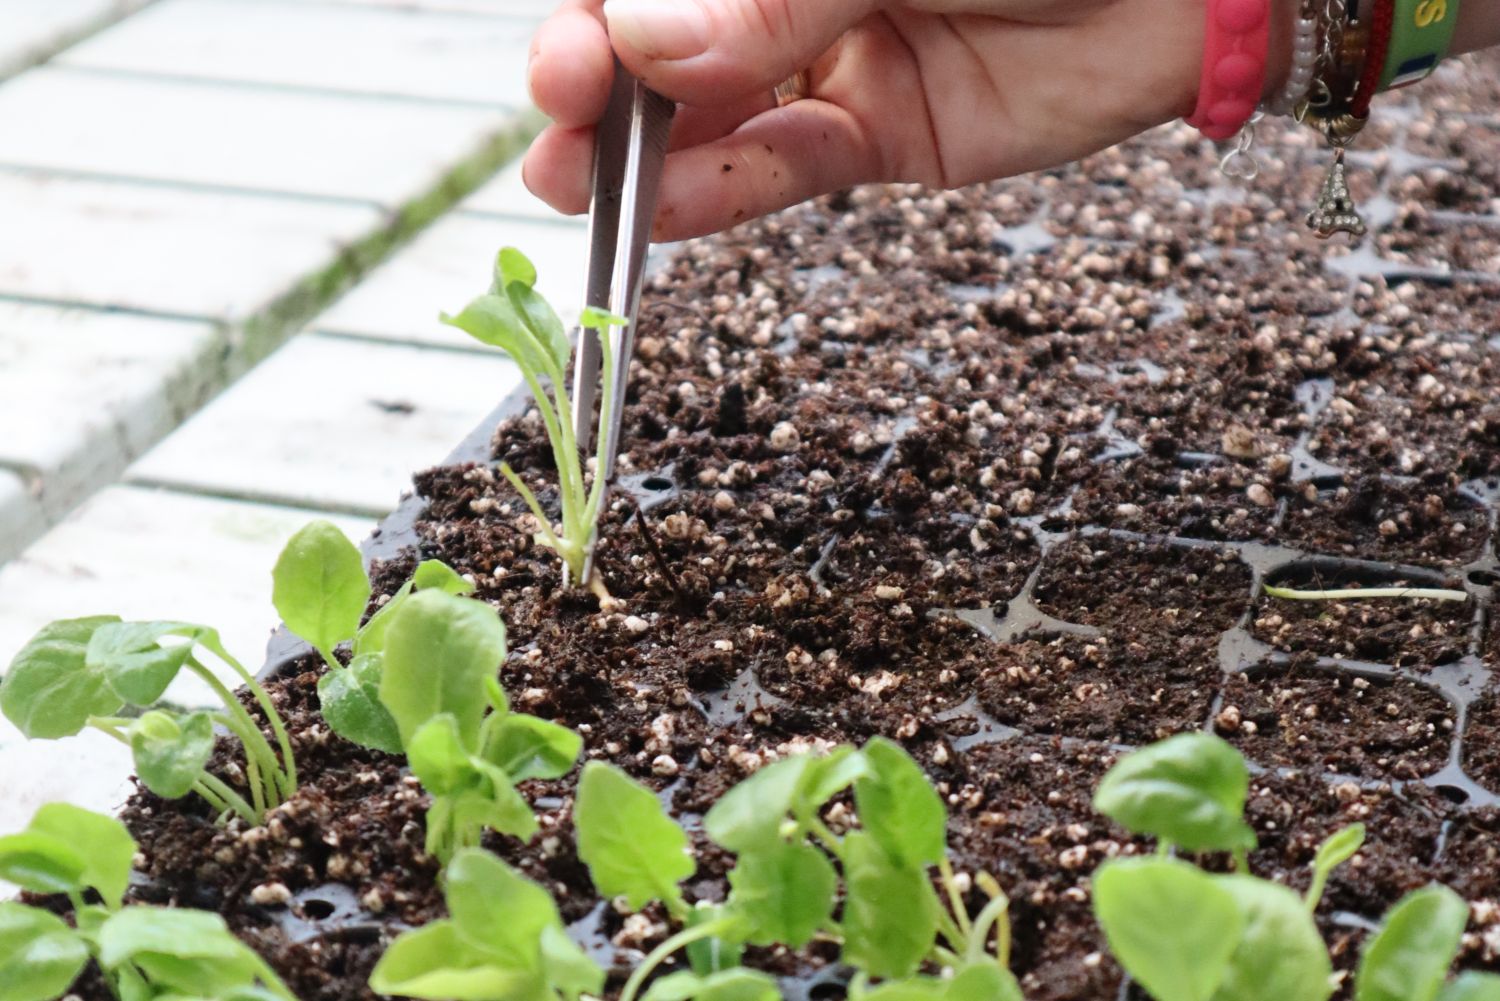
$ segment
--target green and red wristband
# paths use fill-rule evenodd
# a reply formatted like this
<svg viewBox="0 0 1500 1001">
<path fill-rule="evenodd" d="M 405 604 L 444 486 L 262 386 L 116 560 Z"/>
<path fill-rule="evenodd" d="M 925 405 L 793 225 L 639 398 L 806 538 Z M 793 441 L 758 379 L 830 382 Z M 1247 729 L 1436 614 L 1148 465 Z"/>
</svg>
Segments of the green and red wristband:
<svg viewBox="0 0 1500 1001">
<path fill-rule="evenodd" d="M 1391 40 L 1378 83 L 1378 90 L 1396 89 L 1427 79 L 1447 54 L 1451 46 L 1458 15 L 1459 0 L 1395 0 Z"/>
</svg>

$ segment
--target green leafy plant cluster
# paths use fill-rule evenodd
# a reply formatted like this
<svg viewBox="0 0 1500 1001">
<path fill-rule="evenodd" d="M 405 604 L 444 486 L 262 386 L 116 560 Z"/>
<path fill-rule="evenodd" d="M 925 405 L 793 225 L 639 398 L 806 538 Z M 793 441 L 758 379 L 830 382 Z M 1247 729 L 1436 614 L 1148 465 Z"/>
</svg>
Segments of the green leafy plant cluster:
<svg viewBox="0 0 1500 1001">
<path fill-rule="evenodd" d="M 385 661 L 379 694 L 396 725 L 411 768 L 433 799 L 427 817 L 426 850 L 446 862 L 462 848 L 478 846 L 484 828 L 525 839 L 535 834 L 538 826 L 529 804 L 515 788 L 516 783 L 533 778 L 558 778 L 570 772 L 581 750 L 582 739 L 569 729 L 537 717 L 511 711 L 497 673 L 506 656 L 505 628 L 493 609 L 482 602 L 437 590 L 417 592 L 392 614 L 385 634 Z"/>
<path fill-rule="evenodd" d="M 655 948 L 634 971 L 620 995 L 621 1001 L 772 1001 L 780 995 L 774 978 L 739 964 L 746 945 L 801 947 L 818 938 L 839 943 L 844 961 L 856 970 L 850 997 L 883 1001 L 1020 1001 L 1020 988 L 1008 969 L 1010 938 L 1008 902 L 993 879 L 982 874 L 977 883 L 991 899 L 973 920 L 946 857 L 946 809 L 917 764 L 897 744 L 878 738 L 861 749 L 844 746 L 826 755 L 800 754 L 769 765 L 732 789 L 704 818 L 705 831 L 717 845 L 737 855 L 724 904 L 690 906 L 680 887 L 697 869 L 687 833 L 668 816 L 657 795 L 612 765 L 590 761 L 581 772 L 574 813 L 578 849 L 600 894 L 637 910 L 659 903 L 680 929 Z M 447 928 L 409 932 L 397 940 L 378 966 L 370 983 L 379 992 L 422 998 L 511 999 L 510 985 L 526 981 L 525 997 L 569 997 L 598 990 L 604 974 L 574 951 L 562 951 L 546 895 L 494 860 L 462 852 L 448 868 L 448 896 L 455 915 Z M 514 910 L 536 918 L 504 927 L 478 920 L 456 892 L 487 902 L 515 899 Z M 861 827 L 839 835 L 821 818 L 824 807 L 851 787 Z M 651 981 L 653 974 L 682 952 L 686 967 Z"/>
<path fill-rule="evenodd" d="M 252 825 L 260 823 L 266 811 L 283 803 L 297 788 L 296 767 L 285 726 L 266 692 L 224 646 L 216 630 L 206 626 L 171 621 L 125 622 L 115 615 L 55 621 L 38 632 L 14 658 L 0 685 L 0 710 L 27 738 L 58 739 L 92 727 L 129 746 L 141 781 L 156 794 L 173 799 L 196 793 L 219 812 L 221 820 L 236 814 Z M 214 747 L 216 724 L 234 737 L 244 749 L 246 793 L 206 769 Z M 202 680 L 220 700 L 221 710 L 182 712 L 160 703 L 169 686 L 184 671 Z M 274 747 L 254 718 L 198 656 L 208 652 L 240 678 L 267 719 L 275 741 Z"/>
<path fill-rule="evenodd" d="M 428 560 L 364 625 L 360 624 L 372 587 L 356 547 L 332 524 L 322 520 L 305 526 L 286 545 L 273 572 L 273 601 L 287 626 L 317 649 L 328 668 L 318 687 L 323 716 L 335 733 L 364 746 L 403 755 L 432 799 L 427 818 L 426 850 L 446 862 L 465 846 L 477 846 L 485 828 L 527 839 L 538 829 L 531 808 L 514 787 L 530 778 L 559 778 L 571 770 L 581 750 L 581 737 L 566 728 L 533 716 L 512 712 L 497 675 L 506 656 L 505 628 L 492 607 L 466 596 L 473 586 L 440 561 Z M 336 648 L 348 642 L 350 657 L 347 667 L 336 657 Z"/>
<path fill-rule="evenodd" d="M 485 851 L 469 847 L 458 852 L 446 868 L 444 890 L 450 916 L 401 935 L 386 952 L 371 975 L 370 987 L 378 993 L 424 998 L 467 999 L 514 999 L 518 1001 L 576 1001 L 581 994 L 601 995 L 605 973 L 568 938 L 556 905 L 549 893 Z"/>
<path fill-rule="evenodd" d="M 219 915 L 197 910 L 122 904 L 137 846 L 120 821 L 58 802 L 41 807 L 26 830 L 0 839 L 0 879 L 37 894 L 65 894 L 73 903 L 74 927 L 47 910 L 14 902 L 0 902 L 0 1001 L 51 1001 L 66 992 L 92 958 L 117 999 L 131 1001 L 296 1001 L 293 995 L 264 961 L 231 933 Z"/>
<path fill-rule="evenodd" d="M 387 626 L 416 591 L 435 590 L 455 595 L 470 594 L 472 586 L 440 560 L 422 561 L 408 581 L 362 626 L 361 621 L 373 590 L 358 549 L 333 523 L 321 520 L 309 523 L 287 542 L 273 569 L 273 603 L 287 628 L 308 642 L 319 654 L 329 669 L 318 684 L 321 713 L 334 733 L 363 746 L 393 754 L 404 752 L 398 727 L 379 697 L 385 657 Z M 345 642 L 351 646 L 347 667 L 334 653 Z"/>
<path fill-rule="evenodd" d="M 566 371 L 572 347 L 561 319 L 535 288 L 537 273 L 531 261 L 515 248 L 503 248 L 497 256 L 491 288 L 456 315 L 442 315 L 441 320 L 479 341 L 507 352 L 520 369 L 544 423 L 557 471 L 561 523 L 555 529 L 533 491 L 508 464 L 501 463 L 501 472 L 521 496 L 540 526 L 536 542 L 554 550 L 569 568 L 573 582 L 603 592 L 599 579 L 583 580 L 587 547 L 595 531 L 604 493 L 604 477 L 598 476 L 588 486 L 572 418 L 572 403 L 566 387 Z M 580 327 L 595 331 L 602 346 L 602 412 L 608 414 L 613 403 L 615 361 L 608 331 L 626 323 L 625 319 L 592 307 L 581 312 Z M 599 435 L 596 468 L 603 469 L 605 440 Z"/>
<path fill-rule="evenodd" d="M 1358 853 L 1366 833 L 1359 824 L 1332 834 L 1316 852 L 1311 883 L 1306 895 L 1248 873 L 1247 857 L 1257 841 L 1243 814 L 1251 776 L 1242 756 L 1227 742 L 1208 734 L 1184 734 L 1126 756 L 1106 776 L 1096 792 L 1095 807 L 1134 833 L 1159 838 L 1163 851 L 1157 857 L 1116 859 L 1102 865 L 1093 879 L 1094 909 L 1114 955 L 1137 982 L 1158 1001 L 1325 1001 L 1334 991 L 1330 955 L 1313 919 L 1331 871 Z M 1446 984 L 1447 972 L 1458 952 L 1469 913 L 1464 901 L 1449 889 L 1435 885 L 1413 892 L 1395 905 L 1365 946 L 1354 984 L 1354 1001 L 1500 1001 L 1500 977 L 1472 972 Z M 1216 875 L 1175 856 L 1171 853 L 1230 853 L 1236 871 Z"/>
</svg>

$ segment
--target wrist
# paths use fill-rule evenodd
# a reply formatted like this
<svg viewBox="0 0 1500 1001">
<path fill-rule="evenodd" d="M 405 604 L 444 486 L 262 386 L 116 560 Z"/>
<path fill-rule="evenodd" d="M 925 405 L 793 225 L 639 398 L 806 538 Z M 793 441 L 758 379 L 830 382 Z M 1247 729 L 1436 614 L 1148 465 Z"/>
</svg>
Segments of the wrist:
<svg viewBox="0 0 1500 1001">
<path fill-rule="evenodd" d="M 1456 55 L 1500 45 L 1500 0 L 1462 0 L 1459 6 L 1457 23 L 1454 32 L 1451 54 Z"/>
</svg>

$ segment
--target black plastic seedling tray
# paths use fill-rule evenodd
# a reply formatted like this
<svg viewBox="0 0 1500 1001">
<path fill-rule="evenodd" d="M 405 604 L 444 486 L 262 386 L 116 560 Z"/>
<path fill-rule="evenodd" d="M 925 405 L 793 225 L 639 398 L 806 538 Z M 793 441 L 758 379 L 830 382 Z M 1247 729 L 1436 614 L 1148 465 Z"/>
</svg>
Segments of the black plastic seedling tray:
<svg viewBox="0 0 1500 1001">
<path fill-rule="evenodd" d="M 1258 773 L 1315 775 L 1330 786 L 1378 789 L 1425 813 L 1435 797 L 1445 806 L 1428 862 L 1440 867 L 1457 819 L 1493 811 L 1500 803 L 1500 787 L 1472 773 L 1475 707 L 1500 685 L 1490 646 L 1500 599 L 1500 476 L 1467 479 L 1443 491 L 1473 532 L 1461 560 L 1385 561 L 1286 543 L 1299 499 L 1325 498 L 1372 481 L 1397 492 L 1420 486 L 1421 479 L 1392 468 L 1373 476 L 1315 446 L 1333 424 L 1340 377 L 1321 375 L 1298 382 L 1281 446 L 1291 461 L 1273 502 L 1261 506 L 1251 527 L 1232 532 L 1160 531 L 1150 517 L 1088 517 L 1074 508 L 1075 490 L 1041 497 L 1037 510 L 1008 518 L 1006 528 L 1027 537 L 1034 551 L 1020 587 L 999 600 L 976 607 L 927 608 L 929 620 L 961 620 L 979 637 L 1001 646 L 1062 636 L 1087 641 L 1098 629 L 1056 613 L 1042 595 L 1049 575 L 1076 555 L 1076 547 L 1140 546 L 1148 549 L 1211 553 L 1241 568 L 1246 586 L 1228 627 L 1215 631 L 1218 669 L 1225 678 L 1252 678 L 1294 670 L 1331 677 L 1406 684 L 1444 701 L 1452 712 L 1443 760 L 1409 777 L 1377 777 L 1251 760 Z M 1260 620 L 1283 605 L 1263 594 L 1266 584 L 1305 588 L 1388 584 L 1462 589 L 1472 599 L 1461 607 L 1466 637 L 1454 656 L 1420 663 L 1288 651 L 1266 638 Z M 1484 286 L 1500 281 L 1500 275 L 1475 267 L 1439 268 L 1412 245 L 1431 229 L 1495 228 L 1495 215 L 1442 208 L 1417 224 L 1398 210 L 1407 186 L 1447 160 L 1410 152 L 1404 144 L 1420 118 L 1401 109 L 1386 118 L 1397 154 L 1355 156 L 1356 166 L 1381 168 L 1379 186 L 1363 193 L 1373 235 L 1364 249 L 1328 258 L 1326 270 L 1344 290 L 1345 304 L 1321 308 L 1309 328 L 1366 323 L 1351 304 L 1362 287 L 1412 285 L 1423 289 Z M 1117 477 L 1149 460 L 1185 475 L 1233 466 L 1236 460 L 1199 440 L 1158 453 L 1119 429 L 1121 415 L 1111 408 L 1069 436 L 1093 451 L 1092 465 Z M 947 293 L 955 305 L 988 304 L 1066 242 L 1049 224 L 1059 214 L 1059 202 L 1043 196 L 1029 218 L 995 228 L 994 252 L 1014 265 L 1005 282 L 971 282 L 949 275 Z M 278 918 L 294 941 L 343 936 L 378 937 L 402 926 L 364 913 L 348 887 L 332 884 L 304 889 Z M 1039 738 L 1024 720 L 995 718 L 976 692 L 934 716 L 939 723 L 961 722 L 965 731 L 948 741 L 955 752 Z M 694 704 L 708 723 L 727 730 L 750 714 L 786 704 L 748 667 L 723 686 L 699 692 Z M 420 528 L 428 500 L 414 493 L 378 527 L 363 548 L 371 561 L 431 554 Z M 666 466 L 630 470 L 617 492 L 642 510 L 678 503 L 704 487 Z M 497 426 L 526 413 L 530 398 L 518 389 L 455 448 L 446 465 L 494 465 Z M 904 440 L 920 426 L 914 402 L 891 421 L 891 438 L 864 473 L 872 483 L 897 474 Z M 849 491 L 823 500 L 829 524 L 878 525 L 898 517 L 864 493 L 858 511 L 845 515 Z M 1097 379 L 1153 383 L 1167 376 L 1161 359 L 1145 354 L 1133 361 L 1100 363 Z M 854 274 L 834 262 L 804 268 L 794 276 L 807 295 L 854 280 Z M 269 679 L 307 652 L 293 637 L 277 633 L 261 676 Z M 821 587 L 846 531 L 836 529 L 805 567 L 810 587 Z M 578 940 L 607 960 L 612 952 L 596 909 L 572 926 Z M 825 997 L 838 970 L 826 967 L 811 977 L 784 981 L 788 998 Z M 1123 742 L 1044 732 L 1056 748 L 1087 748 L 1104 757 L 1130 748 Z M 1171 287 L 1157 295 L 1153 323 L 1178 322 L 1192 306 Z M 786 358 L 805 346 L 788 318 L 776 326 L 769 353 Z M 1208 730 L 1224 730 L 1225 696 L 1220 687 L 1193 722 Z M 1241 198 L 1232 188 L 1188 188 L 1182 199 L 1211 207 Z M 1465 343 L 1481 351 L 1500 350 L 1500 319 L 1467 333 Z M 960 377 L 915 349 L 902 357 L 937 382 Z M 1227 241 L 1202 257 L 1230 264 L 1246 251 Z M 1378 914 L 1337 914 L 1337 924 L 1365 928 Z M 1311 172 L 1319 160 L 1311 150 L 1291 161 Z M 1162 500 L 1142 485 L 1139 502 Z M 662 791 L 668 801 L 678 783 Z"/>
</svg>

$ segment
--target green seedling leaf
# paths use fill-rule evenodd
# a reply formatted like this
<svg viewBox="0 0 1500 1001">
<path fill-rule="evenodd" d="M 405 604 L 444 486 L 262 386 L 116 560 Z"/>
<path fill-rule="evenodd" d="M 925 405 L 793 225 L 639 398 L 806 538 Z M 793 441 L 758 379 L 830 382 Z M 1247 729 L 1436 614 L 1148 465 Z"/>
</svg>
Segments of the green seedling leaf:
<svg viewBox="0 0 1500 1001">
<path fill-rule="evenodd" d="M 537 831 L 537 816 L 531 812 L 531 806 L 510 781 L 509 776 L 482 758 L 469 758 L 469 762 L 484 777 L 483 794 L 484 801 L 483 826 L 523 840 L 529 840 Z"/>
<path fill-rule="evenodd" d="M 1363 824 L 1355 824 L 1331 834 L 1319 847 L 1312 865 L 1313 877 L 1306 895 L 1306 906 L 1311 911 L 1316 910 L 1332 871 L 1354 856 L 1364 843 L 1366 831 Z"/>
<path fill-rule="evenodd" d="M 527 288 L 532 288 L 535 284 L 538 276 L 534 265 L 523 252 L 513 247 L 503 247 L 496 256 L 493 291 L 502 294 L 511 283 L 518 283 Z"/>
<path fill-rule="evenodd" d="M 487 676 L 484 680 L 484 686 L 486 698 L 490 706 L 494 711 L 494 715 L 502 718 L 510 713 L 510 701 L 498 678 Z"/>
<path fill-rule="evenodd" d="M 496 965 L 489 954 L 472 946 L 460 936 L 453 921 L 441 919 L 402 934 L 389 947 L 376 965 L 369 978 L 369 987 L 378 994 L 444 1001 L 548 1001 L 550 995 L 540 974 L 534 970 L 509 970 Z"/>
<path fill-rule="evenodd" d="M 705 830 L 716 843 L 734 852 L 745 853 L 780 841 L 782 824 L 793 806 L 799 786 L 813 757 L 807 754 L 797 754 L 766 765 L 727 791 L 710 809 L 704 819 Z"/>
<path fill-rule="evenodd" d="M 571 352 L 571 344 L 563 323 L 547 301 L 530 287 L 513 282 L 505 290 L 513 307 L 539 343 L 548 354 L 548 359 L 552 367 L 549 371 L 559 371 L 565 369 Z"/>
<path fill-rule="evenodd" d="M 1242 818 L 1249 782 L 1248 768 L 1238 751 L 1222 739 L 1205 733 L 1184 733 L 1125 756 L 1106 775 L 1095 794 L 1094 807 L 1134 833 L 1152 835 L 1188 851 L 1247 851 L 1256 845 L 1254 833 Z"/>
<path fill-rule="evenodd" d="M 125 908 L 108 919 L 99 930 L 99 962 L 108 972 L 130 964 L 139 970 L 152 985 L 178 991 L 193 997 L 212 997 L 236 988 L 252 986 L 259 975 L 263 980 L 272 977 L 259 957 L 232 934 L 217 913 L 185 909 L 138 906 Z"/>
<path fill-rule="evenodd" d="M 844 936 L 843 960 L 875 977 L 897 979 L 911 976 L 931 949 L 936 937 L 940 904 L 924 869 L 901 866 L 886 853 L 869 833 L 855 831 L 843 838 L 846 893 L 841 925 Z"/>
<path fill-rule="evenodd" d="M 767 974 L 760 971 L 739 967 L 703 976 L 693 971 L 682 971 L 662 977 L 655 981 L 645 995 L 645 1001 L 779 1001 L 780 993 L 778 983 Z"/>
<path fill-rule="evenodd" d="M 0 711 L 29 739 L 55 739 L 79 733 L 92 716 L 110 715 L 122 707 L 122 700 L 109 686 L 102 671 L 87 664 L 87 648 L 93 634 L 103 626 L 121 621 L 116 615 L 56 621 L 44 627 L 17 653 L 0 683 Z"/>
<path fill-rule="evenodd" d="M 187 795 L 202 776 L 213 749 L 215 739 L 211 714 L 202 712 L 176 717 L 165 711 L 151 710 L 129 726 L 128 735 L 138 776 L 148 788 L 163 798 L 174 799 Z"/>
<path fill-rule="evenodd" d="M 1439 1001 L 1500 1001 L 1500 977 L 1494 974 L 1473 972 L 1465 972 L 1447 986 L 1439 995 Z"/>
<path fill-rule="evenodd" d="M 602 996 L 606 977 L 605 971 L 586 954 L 567 934 L 560 926 L 548 926 L 542 930 L 541 943 L 542 969 L 547 983 L 569 1001 L 577 1001 L 580 995 Z"/>
<path fill-rule="evenodd" d="M 39 894 L 69 893 L 81 890 L 85 885 L 83 877 L 89 866 L 82 854 L 66 841 L 47 833 L 28 830 L 0 838 L 0 880 Z"/>
<path fill-rule="evenodd" d="M 533 778 L 553 779 L 562 777 L 571 771 L 582 749 L 582 737 L 567 728 L 533 716 L 521 714 L 506 714 L 494 729 L 484 751 L 484 758 L 505 771 L 513 783 Z"/>
<path fill-rule="evenodd" d="M 944 997 L 946 1001 L 1025 1001 L 1020 986 L 1013 974 L 991 959 L 969 965 L 958 971 L 948 985 Z"/>
<path fill-rule="evenodd" d="M 1388 912 L 1379 931 L 1365 945 L 1355 980 L 1355 1001 L 1434 1001 L 1443 985 L 1448 970 L 1459 949 L 1469 914 L 1468 907 L 1461 897 L 1446 887 L 1434 885 L 1407 894 Z"/>
<path fill-rule="evenodd" d="M 475 586 L 442 561 L 434 558 L 420 562 L 414 573 L 411 582 L 416 590 L 438 590 L 456 596 L 468 595 L 475 591 Z"/>
<path fill-rule="evenodd" d="M 538 274 L 531 261 L 517 249 L 506 246 L 497 256 L 493 291 L 508 298 L 512 306 L 538 342 L 547 352 L 553 367 L 550 371 L 560 372 L 566 367 L 571 347 L 566 331 L 560 319 L 545 300 L 534 289 Z"/>
<path fill-rule="evenodd" d="M 440 560 L 432 559 L 419 564 L 411 579 L 405 583 L 360 627 L 355 636 L 352 649 L 356 658 L 364 654 L 378 654 L 384 651 L 386 629 L 393 614 L 415 590 L 437 590 L 454 595 L 468 595 L 476 589 Z"/>
<path fill-rule="evenodd" d="M 741 933 L 736 928 L 722 934 L 695 940 L 688 945 L 685 951 L 694 972 L 705 975 L 740 966 L 744 948 Z M 700 902 L 689 914 L 685 925 L 691 928 L 725 919 L 730 914 L 726 906 L 712 906 Z"/>
<path fill-rule="evenodd" d="M 802 818 L 814 815 L 829 800 L 868 773 L 869 767 L 862 753 L 843 745 L 826 755 L 798 754 L 767 765 L 728 791 L 710 810 L 705 819 L 705 828 L 712 839 L 722 846 L 739 854 L 783 840 L 786 835 L 783 829 L 788 813 Z"/>
<path fill-rule="evenodd" d="M 860 823 L 890 856 L 909 867 L 937 863 L 946 853 L 946 810 L 942 800 L 917 763 L 898 745 L 884 738 L 875 738 L 864 746 L 863 756 L 868 766 L 868 773 L 855 782 L 854 791 Z"/>
<path fill-rule="evenodd" d="M 490 853 L 477 849 L 467 849 L 457 853 L 447 868 L 445 895 L 451 917 L 460 937 L 469 945 L 491 955 L 498 964 L 508 969 L 541 970 L 541 933 L 548 927 L 561 929 L 562 923 L 555 904 L 546 890 L 522 876 Z"/>
<path fill-rule="evenodd" d="M 869 766 L 863 753 L 849 746 L 839 746 L 824 755 L 811 755 L 805 771 L 795 789 L 792 810 L 798 816 L 813 814 L 869 772 Z"/>
<path fill-rule="evenodd" d="M 87 664 L 102 673 L 110 687 L 125 703 L 136 706 L 148 706 L 160 699 L 192 654 L 193 646 L 201 635 L 212 631 L 192 623 L 168 622 L 123 622 L 103 625 L 91 636 L 87 651 Z M 160 641 L 171 637 L 187 641 L 162 647 Z"/>
<path fill-rule="evenodd" d="M 1325 1001 L 1332 994 L 1332 968 L 1326 946 L 1302 899 L 1287 887 L 1245 875 L 1220 876 L 1216 883 L 1234 899 L 1243 921 L 1242 935 L 1228 963 L 1224 978 L 1213 997 L 1214 1001 Z"/>
<path fill-rule="evenodd" d="M 114 968 L 143 955 L 153 954 L 188 959 L 201 959 L 234 963 L 244 958 L 247 947 L 230 933 L 223 919 L 218 914 L 200 910 L 144 906 L 132 906 L 112 915 L 99 930 L 100 961 L 105 967 Z"/>
<path fill-rule="evenodd" d="M 267 988 L 256 986 L 231 988 L 227 991 L 215 996 L 211 1001 L 285 1001 L 283 996 L 274 991 Z M 170 1000 L 159 996 L 155 1001 L 168 1001 Z"/>
<path fill-rule="evenodd" d="M 1119 860 L 1106 863 L 1095 873 L 1093 890 L 1095 914 L 1119 963 L 1158 1001 L 1209 1001 L 1226 977 L 1229 961 L 1246 926 L 1235 896 L 1202 871 L 1182 861 L 1160 858 Z"/>
<path fill-rule="evenodd" d="M 128 885 L 137 846 L 124 824 L 112 817 L 92 812 L 67 803 L 58 802 L 40 806 L 27 828 L 28 832 L 49 837 L 80 855 L 85 863 L 78 878 L 80 885 L 94 889 L 109 909 L 118 908 Z"/>
<path fill-rule="evenodd" d="M 442 314 L 440 318 L 443 323 L 458 328 L 480 342 L 499 348 L 509 354 L 519 367 L 534 375 L 543 374 L 553 370 L 553 356 L 547 346 L 540 342 L 519 314 L 509 298 L 498 294 L 488 294 L 475 299 L 456 316 Z"/>
<path fill-rule="evenodd" d="M 949 987 L 942 981 L 933 977 L 917 976 L 905 979 L 888 981 L 873 989 L 860 992 L 851 992 L 851 998 L 855 1001 L 945 1001 Z"/>
<path fill-rule="evenodd" d="M 1346 862 L 1356 854 L 1363 845 L 1366 837 L 1365 825 L 1357 823 L 1341 829 L 1328 837 L 1319 847 L 1313 863 L 1314 872 L 1325 876 L 1340 865 Z"/>
<path fill-rule="evenodd" d="M 757 945 L 782 944 L 790 948 L 798 948 L 810 941 L 815 933 L 827 924 L 833 912 L 837 875 L 832 865 L 822 852 L 804 843 L 775 842 L 742 856 L 729 875 L 731 887 L 730 907 L 748 922 L 747 942 Z"/>
<path fill-rule="evenodd" d="M 383 655 L 385 644 L 386 631 L 392 617 L 404 604 L 414 590 L 414 581 L 408 580 L 383 604 L 372 615 L 357 631 L 350 650 L 354 658 L 366 655 Z"/>
<path fill-rule="evenodd" d="M 667 815 L 655 793 L 636 782 L 617 767 L 592 760 L 585 765 L 579 783 L 574 814 L 579 854 L 588 866 L 597 890 L 606 898 L 623 896 L 635 911 L 658 899 L 677 913 L 685 909 L 676 883 L 692 875 L 696 867 L 688 849 L 687 835 Z"/>
<path fill-rule="evenodd" d="M 83 969 L 88 960 L 88 950 L 82 939 L 59 918 L 45 911 L 11 902 L 0 902 L 0 1001 L 50 1001 L 64 994 Z"/>
<path fill-rule="evenodd" d="M 624 327 L 629 325 L 629 319 L 619 315 L 597 307 L 587 306 L 581 311 L 579 321 L 580 326 L 603 333 L 614 327 Z"/>
<path fill-rule="evenodd" d="M 404 743 L 409 741 L 418 728 L 439 713 L 452 713 L 465 747 L 477 749 L 478 730 L 485 711 L 484 678 L 495 676 L 506 654 L 505 628 L 492 608 L 480 601 L 432 590 L 413 594 L 394 615 L 387 629 L 385 660 L 380 686 L 380 699 L 393 716 Z"/>
<path fill-rule="evenodd" d="M 338 644 L 355 636 L 371 593 L 371 586 L 358 549 L 333 523 L 317 519 L 294 534 L 282 551 L 273 569 L 272 604 L 289 629 L 329 658 Z"/>
<path fill-rule="evenodd" d="M 434 717 L 420 727 L 408 742 L 407 753 L 410 768 L 428 792 L 434 796 L 452 796 L 474 788 L 480 784 L 481 778 L 462 742 L 456 719 L 448 712 Z"/>
<path fill-rule="evenodd" d="M 392 754 L 399 754 L 403 751 L 400 733 L 395 721 L 380 699 L 380 687 L 384 663 L 382 654 L 364 653 L 355 656 L 345 671 L 325 673 L 318 681 L 318 691 L 322 715 L 333 731 L 340 736 L 362 746 Z"/>
</svg>

